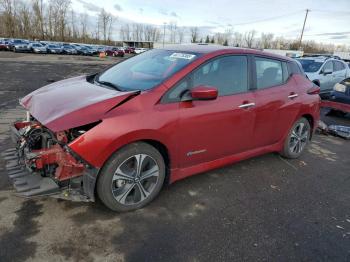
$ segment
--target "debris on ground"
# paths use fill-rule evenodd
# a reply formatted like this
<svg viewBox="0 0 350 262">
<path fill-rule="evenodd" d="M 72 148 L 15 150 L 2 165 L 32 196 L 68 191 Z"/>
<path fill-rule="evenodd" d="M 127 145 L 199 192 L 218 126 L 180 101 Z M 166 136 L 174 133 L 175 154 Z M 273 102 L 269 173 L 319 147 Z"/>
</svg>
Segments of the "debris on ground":
<svg viewBox="0 0 350 262">
<path fill-rule="evenodd" d="M 326 124 L 321 120 L 319 120 L 318 124 L 318 128 L 316 129 L 320 132 L 318 133 L 324 134 L 328 134 L 328 128 L 327 124 Z"/>
<path fill-rule="evenodd" d="M 318 124 L 318 126 L 317 131 L 321 134 L 327 135 L 329 134 L 333 135 L 338 136 L 345 139 L 350 139 L 350 126 L 333 125 L 327 126 L 324 122 L 320 120 Z"/>
<path fill-rule="evenodd" d="M 342 229 L 344 230 L 345 228 L 341 226 L 337 225 L 336 226 L 337 228 Z"/>
<path fill-rule="evenodd" d="M 328 126 L 328 132 L 331 134 L 341 137 L 345 139 L 350 139 L 350 126 L 333 125 L 329 125 L 331 126 Z"/>
<path fill-rule="evenodd" d="M 271 188 L 276 190 L 280 191 L 280 188 L 279 187 L 274 185 L 270 185 Z"/>
</svg>

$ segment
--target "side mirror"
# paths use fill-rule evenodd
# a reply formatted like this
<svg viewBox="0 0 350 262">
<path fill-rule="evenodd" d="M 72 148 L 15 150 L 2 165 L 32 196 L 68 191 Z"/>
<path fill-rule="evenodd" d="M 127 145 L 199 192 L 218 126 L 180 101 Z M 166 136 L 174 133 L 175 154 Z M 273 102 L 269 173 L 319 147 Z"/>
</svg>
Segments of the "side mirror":
<svg viewBox="0 0 350 262">
<path fill-rule="evenodd" d="M 323 75 L 326 75 L 334 73 L 331 71 L 333 70 L 328 69 L 326 69 L 322 71 Z"/>
<path fill-rule="evenodd" d="M 216 99 L 218 95 L 218 91 L 217 88 L 208 86 L 201 85 L 196 87 L 195 87 L 188 92 L 188 94 L 183 97 L 182 101 L 201 100 L 214 100 Z"/>
</svg>

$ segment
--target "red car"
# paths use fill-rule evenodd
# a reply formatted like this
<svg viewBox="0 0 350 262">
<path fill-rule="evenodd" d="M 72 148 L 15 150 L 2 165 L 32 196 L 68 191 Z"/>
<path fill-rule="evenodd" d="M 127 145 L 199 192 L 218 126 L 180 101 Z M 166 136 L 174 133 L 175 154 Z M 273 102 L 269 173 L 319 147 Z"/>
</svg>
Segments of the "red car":
<svg viewBox="0 0 350 262">
<path fill-rule="evenodd" d="M 68 199 L 94 201 L 96 194 L 111 210 L 126 211 L 141 208 L 153 200 L 165 183 L 171 183 L 189 176 L 269 152 L 278 152 L 286 158 L 297 158 L 304 150 L 318 124 L 320 107 L 319 88 L 308 80 L 299 65 L 292 59 L 255 50 L 201 45 L 180 46 L 151 50 L 122 62 L 96 75 L 81 76 L 50 84 L 33 92 L 21 99 L 21 103 L 28 111 L 27 120 L 14 123 L 11 133 L 17 146 L 3 153 L 8 161 L 7 168 L 19 195 L 30 196 L 48 195 Z"/>
<path fill-rule="evenodd" d="M 133 47 L 127 47 L 124 49 L 125 53 L 129 53 L 130 54 L 135 53 L 135 48 Z"/>
<path fill-rule="evenodd" d="M 113 48 L 105 50 L 105 55 L 107 56 L 111 56 L 115 57 L 119 56 L 120 57 L 124 57 L 125 53 L 123 49 L 117 48 Z"/>
<path fill-rule="evenodd" d="M 0 41 L 0 51 L 8 51 L 9 49 L 9 42 L 7 41 Z"/>
</svg>

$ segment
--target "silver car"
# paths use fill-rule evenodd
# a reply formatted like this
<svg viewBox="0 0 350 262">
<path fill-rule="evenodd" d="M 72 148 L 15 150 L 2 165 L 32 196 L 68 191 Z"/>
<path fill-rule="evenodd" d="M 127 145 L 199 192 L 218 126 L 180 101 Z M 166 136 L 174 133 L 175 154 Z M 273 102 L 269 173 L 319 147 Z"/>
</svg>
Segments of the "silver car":
<svg viewBox="0 0 350 262">
<path fill-rule="evenodd" d="M 310 80 L 320 87 L 322 93 L 327 93 L 331 91 L 336 83 L 338 83 L 350 76 L 350 70 L 346 63 L 341 60 L 332 58 L 322 57 L 304 57 L 306 58 L 297 59 L 301 64 L 306 74 Z"/>
<path fill-rule="evenodd" d="M 47 53 L 47 49 L 46 46 L 45 46 L 40 43 L 32 43 L 30 44 L 29 45 L 29 49 L 34 53 Z"/>
<path fill-rule="evenodd" d="M 28 42 L 24 41 L 19 42 L 15 41 L 14 41 L 12 45 L 12 50 L 15 52 L 28 52 L 30 51 L 29 44 Z"/>
</svg>

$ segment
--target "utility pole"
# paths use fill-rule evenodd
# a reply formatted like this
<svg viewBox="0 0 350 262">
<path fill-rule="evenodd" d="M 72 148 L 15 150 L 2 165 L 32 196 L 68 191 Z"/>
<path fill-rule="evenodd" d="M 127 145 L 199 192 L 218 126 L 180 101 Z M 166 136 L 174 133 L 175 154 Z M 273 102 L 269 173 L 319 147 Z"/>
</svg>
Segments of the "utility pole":
<svg viewBox="0 0 350 262">
<path fill-rule="evenodd" d="M 308 13 L 310 10 L 311 9 L 306 9 L 306 13 L 304 21 L 302 30 L 300 38 L 299 47 L 300 51 L 301 50 L 302 44 L 302 40 L 304 31 L 307 18 L 308 14 Z"/>
<path fill-rule="evenodd" d="M 163 36 L 163 47 L 164 49 L 165 39 L 165 32 L 166 26 L 166 22 L 164 22 Z"/>
</svg>

